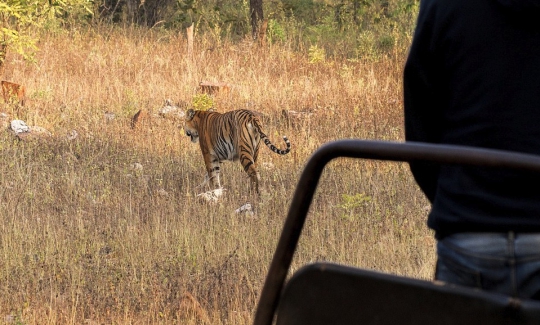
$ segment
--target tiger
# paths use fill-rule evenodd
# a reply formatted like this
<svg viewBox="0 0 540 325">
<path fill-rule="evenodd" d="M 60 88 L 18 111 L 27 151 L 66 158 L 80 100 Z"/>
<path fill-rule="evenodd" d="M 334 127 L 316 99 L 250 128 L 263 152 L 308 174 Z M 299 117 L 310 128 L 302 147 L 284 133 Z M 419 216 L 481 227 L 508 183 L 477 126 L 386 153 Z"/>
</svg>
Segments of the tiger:
<svg viewBox="0 0 540 325">
<path fill-rule="evenodd" d="M 283 150 L 274 146 L 262 130 L 260 120 L 253 111 L 243 109 L 235 110 L 223 113 L 189 109 L 186 113 L 184 129 L 186 136 L 190 137 L 193 143 L 199 143 L 207 172 L 207 180 L 211 182 L 214 188 L 221 188 L 219 177 L 220 171 L 220 164 L 225 161 L 239 161 L 250 178 L 251 190 L 260 195 L 259 186 L 260 176 L 256 168 L 260 142 L 263 140 L 266 146 L 276 154 L 285 155 L 291 151 L 291 145 L 289 139 L 285 136 L 282 136 L 287 148 Z"/>
</svg>

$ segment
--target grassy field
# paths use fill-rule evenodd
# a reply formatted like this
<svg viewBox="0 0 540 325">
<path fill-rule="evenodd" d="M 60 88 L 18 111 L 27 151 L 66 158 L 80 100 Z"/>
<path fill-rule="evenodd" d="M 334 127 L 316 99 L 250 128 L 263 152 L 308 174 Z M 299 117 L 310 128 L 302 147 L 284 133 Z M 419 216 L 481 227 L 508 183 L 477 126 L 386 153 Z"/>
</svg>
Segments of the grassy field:
<svg viewBox="0 0 540 325">
<path fill-rule="evenodd" d="M 196 37 L 192 58 L 187 54 L 186 39 L 180 35 L 163 32 L 105 28 L 98 30 L 41 35 L 36 65 L 8 56 L 3 79 L 25 84 L 28 100 L 23 109 L 1 103 L 0 111 L 9 115 L 4 122 L 17 118 L 52 131 L 52 137 L 19 142 L 4 123 L 0 138 L 0 323 L 22 324 L 250 324 L 258 298 L 301 170 L 313 151 L 326 142 L 344 138 L 403 140 L 402 94 L 401 79 L 406 48 L 380 61 L 357 62 L 328 60 L 311 64 L 307 54 L 295 53 L 283 46 L 259 47 L 249 41 L 233 44 Z M 425 225 L 427 202 L 416 186 L 406 164 L 345 159 L 337 159 L 324 172 L 293 263 L 293 270 L 308 262 L 324 260 L 430 280 L 435 259 L 433 235 Z M 221 112 L 244 107 L 264 114 L 264 129 L 274 143 L 283 148 L 282 135 L 289 136 L 293 152 L 281 157 L 262 147 L 259 157 L 263 191 L 254 216 L 233 213 L 248 200 L 248 180 L 239 163 L 225 163 L 221 179 L 228 192 L 214 205 L 201 203 L 194 188 L 203 181 L 205 171 L 198 145 L 191 144 L 182 129 L 182 121 L 156 116 L 165 99 L 189 105 L 199 93 L 198 84 L 202 81 L 231 83 L 231 92 L 214 96 L 214 107 Z M 140 109 L 147 110 L 148 118 L 131 130 L 130 119 Z M 312 113 L 300 119 L 284 119 L 283 110 Z"/>
</svg>

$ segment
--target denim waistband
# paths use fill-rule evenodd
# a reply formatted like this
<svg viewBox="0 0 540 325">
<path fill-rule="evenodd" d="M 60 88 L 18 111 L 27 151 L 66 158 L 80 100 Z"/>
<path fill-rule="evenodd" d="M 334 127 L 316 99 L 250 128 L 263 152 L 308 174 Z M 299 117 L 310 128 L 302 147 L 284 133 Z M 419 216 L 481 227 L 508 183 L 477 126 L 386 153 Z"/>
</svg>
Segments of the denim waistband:
<svg viewBox="0 0 540 325">
<path fill-rule="evenodd" d="M 493 232 L 455 233 L 444 238 L 438 243 L 459 250 L 465 249 L 471 253 L 484 253 L 498 255 L 512 254 L 517 253 L 520 257 L 537 256 L 540 254 L 540 233 L 517 233 L 510 231 L 508 232 Z"/>
<path fill-rule="evenodd" d="M 505 238 L 509 239 L 522 238 L 533 238 L 540 237 L 540 232 L 519 232 L 510 231 L 506 232 L 469 232 L 455 233 L 447 236 L 447 237 L 458 238 L 468 238 L 472 237 L 479 238 Z"/>
</svg>

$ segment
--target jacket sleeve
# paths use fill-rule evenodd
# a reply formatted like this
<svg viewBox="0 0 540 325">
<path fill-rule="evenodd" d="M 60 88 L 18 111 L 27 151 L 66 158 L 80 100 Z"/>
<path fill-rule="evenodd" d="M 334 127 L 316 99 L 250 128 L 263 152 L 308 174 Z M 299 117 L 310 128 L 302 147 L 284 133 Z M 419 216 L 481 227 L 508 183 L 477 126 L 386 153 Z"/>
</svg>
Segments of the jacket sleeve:
<svg viewBox="0 0 540 325">
<path fill-rule="evenodd" d="M 435 41 L 439 38 L 435 30 L 435 15 L 434 1 L 428 0 L 422 0 L 416 28 L 412 43 L 404 71 L 404 103 L 405 137 L 406 141 L 411 141 L 433 143 L 440 143 L 443 129 L 442 113 L 445 102 L 441 102 L 440 89 L 441 83 L 438 79 L 440 74 Z M 428 199 L 433 202 L 436 192 L 439 166 L 432 163 L 418 161 L 410 163 L 410 169 L 416 181 Z"/>
</svg>

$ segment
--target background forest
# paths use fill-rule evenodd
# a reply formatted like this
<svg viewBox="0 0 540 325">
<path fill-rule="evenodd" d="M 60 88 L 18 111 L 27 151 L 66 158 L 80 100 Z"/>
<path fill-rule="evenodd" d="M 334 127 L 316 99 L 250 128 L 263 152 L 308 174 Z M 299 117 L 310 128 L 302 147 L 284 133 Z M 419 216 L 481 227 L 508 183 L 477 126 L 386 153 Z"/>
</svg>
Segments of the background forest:
<svg viewBox="0 0 540 325">
<path fill-rule="evenodd" d="M 405 0 L 312 1 L 308 0 L 217 1 L 128 0 L 1 0 L 0 5 L 0 78 L 25 86 L 27 96 L 23 106 L 14 98 L 0 101 L 0 324 L 222 324 L 241 325 L 253 323 L 253 315 L 299 176 L 311 154 L 326 142 L 348 138 L 403 141 L 402 71 L 417 15 L 418 2 Z M 434 240 L 424 221 L 429 205 L 412 178 L 406 163 L 340 159 L 331 162 L 323 173 L 290 271 L 312 261 L 329 261 L 422 279 L 431 279 L 434 265 Z M 291 153 L 281 157 L 262 147 L 259 155 L 262 195 L 256 202 L 248 194 L 248 178 L 239 163 L 223 163 L 221 176 L 226 192 L 214 205 L 200 200 L 196 186 L 203 181 L 205 171 L 199 147 L 186 138 L 181 115 L 163 117 L 161 111 L 171 106 L 181 109 L 214 107 L 219 113 L 244 107 L 261 113 L 265 132 L 277 146 L 283 147 L 282 134 L 291 139 Z M 33 129 L 46 129 L 42 136 L 26 137 L 12 133 L 9 122 L 20 119 Z M 229 92 L 202 93 L 200 81 L 230 85 Z M 236 211 L 247 202 L 256 207 L 250 214 Z M 131 124 L 137 111 L 145 113 L 136 124 Z M 193 44 L 188 40 L 188 27 L 193 26 Z"/>
<path fill-rule="evenodd" d="M 377 59 L 384 55 L 394 55 L 408 47 L 416 16 L 418 1 L 414 0 L 255 0 L 248 1 L 210 0 L 33 0 L 8 0 L 0 5 L 0 15 L 2 26 L 0 33 L 0 42 L 11 45 L 15 51 L 28 57 L 36 42 L 27 30 L 39 28 L 52 33 L 82 27 L 95 28 L 106 25 L 124 27 L 129 26 L 182 31 L 193 24 L 196 33 L 210 38 L 214 46 L 218 47 L 225 41 L 239 41 L 250 35 L 256 39 L 263 24 L 265 37 L 269 43 L 286 46 L 296 51 L 312 51 L 314 60 L 321 59 L 323 55 L 336 58 L 359 59 Z"/>
</svg>

